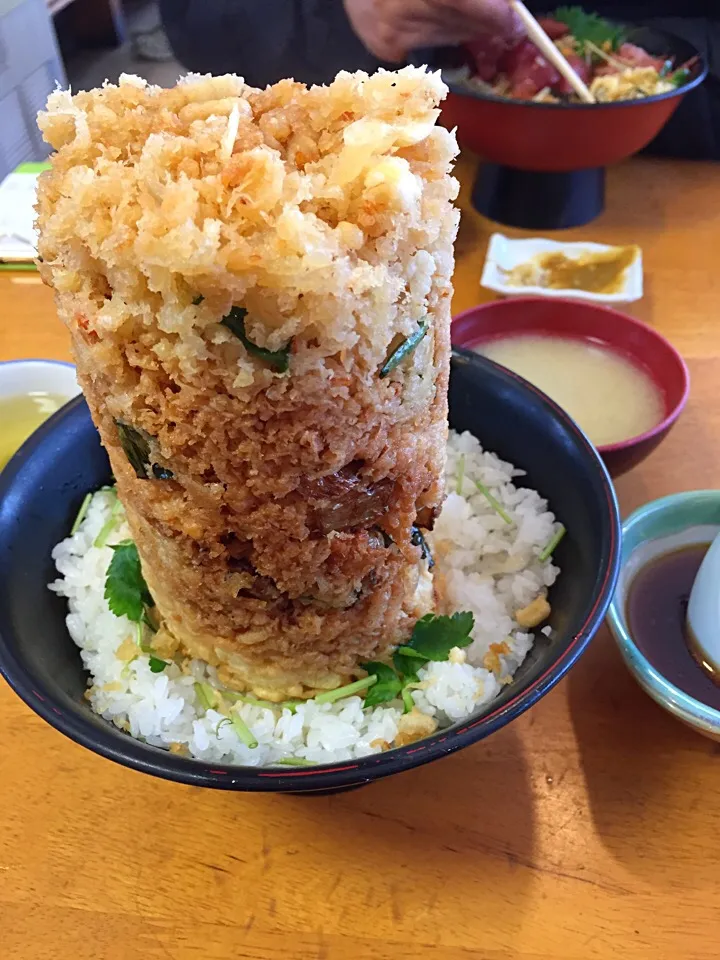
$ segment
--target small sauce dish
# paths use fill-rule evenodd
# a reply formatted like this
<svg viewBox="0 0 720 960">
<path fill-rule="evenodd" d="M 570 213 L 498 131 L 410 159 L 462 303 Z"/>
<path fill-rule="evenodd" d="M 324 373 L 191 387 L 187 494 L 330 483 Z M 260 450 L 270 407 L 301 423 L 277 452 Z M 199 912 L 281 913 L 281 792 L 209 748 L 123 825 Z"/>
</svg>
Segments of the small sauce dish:
<svg viewBox="0 0 720 960">
<path fill-rule="evenodd" d="M 36 428 L 68 401 L 81 392 L 77 382 L 74 365 L 65 362 L 41 359 L 29 359 L 0 362 L 0 470 L 21 445 Z"/>
<path fill-rule="evenodd" d="M 620 577 L 608 615 L 608 621 L 625 663 L 641 687 L 665 710 L 703 735 L 720 741 L 720 687 L 691 651 L 687 629 L 687 607 L 695 578 L 710 544 L 720 531 L 720 491 L 709 490 L 680 493 L 648 503 L 632 514 L 624 523 Z"/>
<path fill-rule="evenodd" d="M 496 232 L 491 236 L 480 282 L 482 286 L 506 296 L 540 296 L 554 299 L 566 297 L 599 303 L 613 304 L 630 303 L 641 299 L 643 295 L 643 274 L 642 251 L 637 247 L 617 247 L 591 242 L 562 242 L 541 238 L 511 239 Z M 612 274 L 614 280 L 604 284 L 599 282 L 583 284 L 583 274 L 598 281 L 601 275 L 597 270 L 576 271 L 574 278 L 570 277 L 571 271 L 564 270 L 563 274 L 573 281 L 559 286 L 556 278 L 551 286 L 541 282 L 540 278 L 549 272 L 542 266 L 559 258 L 588 265 L 595 260 L 611 260 L 617 264 L 617 270 L 602 270 L 605 280 Z"/>
</svg>

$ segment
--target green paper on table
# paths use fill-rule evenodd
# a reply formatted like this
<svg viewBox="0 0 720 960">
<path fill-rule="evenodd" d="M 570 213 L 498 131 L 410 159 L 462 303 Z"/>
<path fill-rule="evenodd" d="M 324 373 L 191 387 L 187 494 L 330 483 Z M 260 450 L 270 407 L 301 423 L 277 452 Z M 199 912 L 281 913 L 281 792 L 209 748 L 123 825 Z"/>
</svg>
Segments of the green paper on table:
<svg viewBox="0 0 720 960">
<path fill-rule="evenodd" d="M 22 164 L 4 179 L 0 187 L 0 270 L 36 270 L 34 262 L 36 255 L 36 239 L 34 225 L 34 207 L 38 174 L 49 166 L 46 162 L 34 162 Z"/>
</svg>

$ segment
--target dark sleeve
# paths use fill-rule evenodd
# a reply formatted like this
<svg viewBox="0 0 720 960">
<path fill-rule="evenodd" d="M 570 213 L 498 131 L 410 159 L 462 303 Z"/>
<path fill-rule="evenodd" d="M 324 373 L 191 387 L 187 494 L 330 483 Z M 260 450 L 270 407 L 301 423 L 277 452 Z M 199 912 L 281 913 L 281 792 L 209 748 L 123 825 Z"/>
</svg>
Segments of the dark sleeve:
<svg viewBox="0 0 720 960">
<path fill-rule="evenodd" d="M 678 17 L 648 20 L 647 24 L 670 32 L 682 37 L 694 45 L 708 61 L 709 73 L 703 84 L 685 97 L 665 127 L 646 150 L 653 155 L 702 160 L 720 160 L 720 19 L 714 17 L 685 19 Z"/>
<path fill-rule="evenodd" d="M 163 25 L 176 56 L 188 70 L 201 73 L 238 73 L 252 86 L 263 87 L 287 76 L 306 83 L 327 83 L 341 70 L 365 70 L 372 73 L 380 64 L 366 49 L 351 27 L 342 0 L 161 0 L 160 6 Z"/>
<path fill-rule="evenodd" d="M 709 64 L 709 73 L 705 83 L 686 96 L 668 123 L 646 151 L 654 155 L 687 159 L 720 160 L 720 0 L 617 0 L 596 0 L 591 4 L 583 5 L 605 17 L 623 22 L 644 24 L 683 37 L 701 52 Z M 527 0 L 532 11 L 541 12 L 553 6 L 543 0 Z"/>
</svg>

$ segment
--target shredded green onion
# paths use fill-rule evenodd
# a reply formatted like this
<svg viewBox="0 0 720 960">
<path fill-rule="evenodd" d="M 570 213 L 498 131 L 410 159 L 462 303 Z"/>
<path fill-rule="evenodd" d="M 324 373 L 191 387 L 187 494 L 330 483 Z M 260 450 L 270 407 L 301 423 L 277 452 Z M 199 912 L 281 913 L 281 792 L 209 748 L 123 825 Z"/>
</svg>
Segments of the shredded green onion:
<svg viewBox="0 0 720 960">
<path fill-rule="evenodd" d="M 462 495 L 465 467 L 465 454 L 460 454 L 456 485 L 456 491 L 458 495 Z"/>
<path fill-rule="evenodd" d="M 412 697 L 409 690 L 405 687 L 402 691 L 402 698 L 404 706 L 404 713 L 410 713 L 413 709 L 415 705 Z"/>
<path fill-rule="evenodd" d="M 287 708 L 294 714 L 298 705 L 307 702 L 303 700 L 292 700 L 276 702 L 258 699 L 250 696 L 231 691 L 222 691 L 222 697 L 231 702 L 239 702 L 268 709 L 282 709 Z"/>
<path fill-rule="evenodd" d="M 93 494 L 91 493 L 87 493 L 78 512 L 71 528 L 70 534 L 71 536 L 75 534 L 86 517 Z"/>
<path fill-rule="evenodd" d="M 541 562 L 547 561 L 551 556 L 558 545 L 566 534 L 566 530 L 565 526 L 561 524 L 559 528 L 540 553 L 537 559 Z"/>
<path fill-rule="evenodd" d="M 480 492 L 481 492 L 495 512 L 499 515 L 504 522 L 509 525 L 513 523 L 512 519 L 486 486 L 480 481 L 476 480 L 475 483 Z"/>
<path fill-rule="evenodd" d="M 195 682 L 193 685 L 196 696 L 202 708 L 206 711 L 213 709 L 216 701 L 216 697 L 214 689 L 208 683 Z"/>
<path fill-rule="evenodd" d="M 226 724 L 231 724 L 232 722 L 229 717 L 226 717 L 220 721 L 219 721 L 215 729 L 216 738 L 219 734 L 219 730 Z"/>
<path fill-rule="evenodd" d="M 135 625 L 136 631 L 136 643 L 139 648 L 144 652 L 149 652 L 149 647 L 143 645 L 144 627 L 142 621 L 138 621 Z"/>
<path fill-rule="evenodd" d="M 116 497 L 110 515 L 98 534 L 93 544 L 94 547 L 104 547 L 110 535 L 117 526 L 117 515 L 121 507 L 120 500 Z"/>
<path fill-rule="evenodd" d="M 278 760 L 276 764 L 291 766 L 313 766 L 316 764 L 304 758 L 298 757 L 286 757 Z"/>
<path fill-rule="evenodd" d="M 366 677 L 344 686 L 318 694 L 315 698 L 316 703 L 322 704 L 327 703 L 332 703 L 338 700 L 349 697 L 366 690 L 378 681 L 376 675 Z"/>
<path fill-rule="evenodd" d="M 230 719 L 232 725 L 240 740 L 247 746 L 252 749 L 258 747 L 258 742 L 249 727 L 241 717 L 237 713 L 233 713 Z"/>
</svg>

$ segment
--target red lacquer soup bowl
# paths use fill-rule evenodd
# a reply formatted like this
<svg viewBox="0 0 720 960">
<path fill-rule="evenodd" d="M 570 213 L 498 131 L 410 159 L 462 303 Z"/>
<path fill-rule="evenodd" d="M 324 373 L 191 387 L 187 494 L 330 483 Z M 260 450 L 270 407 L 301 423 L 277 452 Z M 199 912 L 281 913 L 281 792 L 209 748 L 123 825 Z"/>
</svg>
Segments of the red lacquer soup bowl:
<svg viewBox="0 0 720 960">
<path fill-rule="evenodd" d="M 665 437 L 683 410 L 689 395 L 689 374 L 685 363 L 676 349 L 651 327 L 623 313 L 601 305 L 568 299 L 547 299 L 540 297 L 520 297 L 489 302 L 469 309 L 454 318 L 452 328 L 453 346 L 472 348 L 490 340 L 523 334 L 554 336 L 584 340 L 606 348 L 628 359 L 649 376 L 662 396 L 664 416 L 652 429 L 617 443 L 599 446 L 599 450 L 612 476 L 619 476 L 646 458 Z"/>
</svg>

